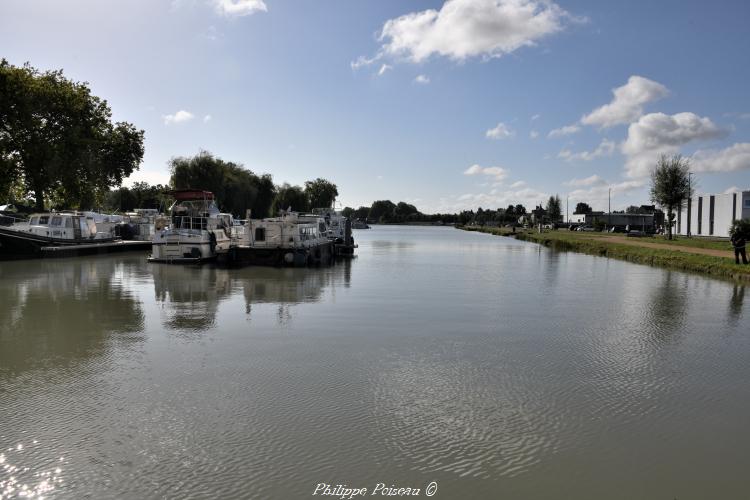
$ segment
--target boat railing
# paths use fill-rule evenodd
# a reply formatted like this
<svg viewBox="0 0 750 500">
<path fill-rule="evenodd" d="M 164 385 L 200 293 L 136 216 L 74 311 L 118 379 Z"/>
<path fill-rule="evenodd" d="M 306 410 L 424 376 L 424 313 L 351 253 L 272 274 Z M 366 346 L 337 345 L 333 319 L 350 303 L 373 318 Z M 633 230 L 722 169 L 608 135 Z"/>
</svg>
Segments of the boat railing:
<svg viewBox="0 0 750 500">
<path fill-rule="evenodd" d="M 173 228 L 178 229 L 203 230 L 206 230 L 208 225 L 208 218 L 204 217 L 178 216 L 172 216 L 172 222 Z"/>
</svg>

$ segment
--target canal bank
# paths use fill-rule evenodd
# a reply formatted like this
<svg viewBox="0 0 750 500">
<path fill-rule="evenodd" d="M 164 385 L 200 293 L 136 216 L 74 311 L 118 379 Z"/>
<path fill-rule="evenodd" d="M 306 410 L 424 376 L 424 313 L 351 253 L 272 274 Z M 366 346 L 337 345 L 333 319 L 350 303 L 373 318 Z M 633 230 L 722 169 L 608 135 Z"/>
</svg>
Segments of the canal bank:
<svg viewBox="0 0 750 500">
<path fill-rule="evenodd" d="M 702 245 L 689 246 L 676 242 L 652 243 L 650 238 L 631 238 L 625 241 L 621 236 L 609 235 L 605 237 L 594 236 L 589 233 L 583 233 L 564 231 L 546 231 L 542 232 L 521 230 L 515 232 L 507 228 L 468 226 L 456 226 L 460 229 L 510 237 L 543 245 L 556 250 L 571 251 L 623 260 L 631 262 L 711 275 L 745 282 L 750 281 L 750 266 L 736 265 L 729 251 L 723 252 L 708 242 Z M 727 241 L 726 248 L 731 245 Z"/>
</svg>

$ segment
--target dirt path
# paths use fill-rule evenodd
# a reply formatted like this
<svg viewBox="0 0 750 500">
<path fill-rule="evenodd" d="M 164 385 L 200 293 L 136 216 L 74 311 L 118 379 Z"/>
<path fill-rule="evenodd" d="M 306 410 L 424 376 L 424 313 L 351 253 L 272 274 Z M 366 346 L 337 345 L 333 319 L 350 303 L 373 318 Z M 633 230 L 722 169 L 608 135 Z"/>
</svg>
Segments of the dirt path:
<svg viewBox="0 0 750 500">
<path fill-rule="evenodd" d="M 630 238 L 622 236 L 611 236 L 604 238 L 591 238 L 596 240 L 608 241 L 627 245 L 648 248 L 661 249 L 688 253 L 705 255 L 718 257 L 722 257 L 734 259 L 734 253 L 730 250 L 725 251 L 713 249 L 689 247 L 660 243 L 655 243 L 642 241 L 637 238 Z"/>
</svg>

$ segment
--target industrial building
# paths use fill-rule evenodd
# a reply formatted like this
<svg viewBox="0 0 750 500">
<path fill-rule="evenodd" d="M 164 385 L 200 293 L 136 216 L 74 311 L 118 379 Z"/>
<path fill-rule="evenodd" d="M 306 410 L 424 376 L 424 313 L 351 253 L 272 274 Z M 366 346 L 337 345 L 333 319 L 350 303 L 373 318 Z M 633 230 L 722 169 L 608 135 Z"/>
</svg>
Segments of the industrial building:
<svg viewBox="0 0 750 500">
<path fill-rule="evenodd" d="M 740 192 L 721 194 L 704 194 L 695 196 L 683 205 L 676 218 L 676 234 L 691 236 L 702 236 L 729 237 L 729 230 L 734 220 L 741 219 L 750 219 L 750 189 Z"/>
</svg>

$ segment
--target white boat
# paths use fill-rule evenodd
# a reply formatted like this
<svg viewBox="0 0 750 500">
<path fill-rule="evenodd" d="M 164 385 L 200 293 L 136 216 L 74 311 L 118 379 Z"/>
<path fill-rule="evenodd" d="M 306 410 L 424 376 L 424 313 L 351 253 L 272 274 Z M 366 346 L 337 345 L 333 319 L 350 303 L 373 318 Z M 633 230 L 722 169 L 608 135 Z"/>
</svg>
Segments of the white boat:
<svg viewBox="0 0 750 500">
<path fill-rule="evenodd" d="M 310 218 L 314 217 L 323 219 L 326 226 L 326 236 L 334 245 L 334 254 L 337 256 L 350 256 L 354 254 L 354 249 L 358 247 L 354 242 L 351 220 L 342 215 L 341 211 L 331 208 L 315 208 L 312 215 L 306 215 L 302 217 Z"/>
<path fill-rule="evenodd" d="M 333 255 L 333 245 L 327 236 L 327 225 L 322 217 L 300 216 L 297 212 L 283 211 L 279 217 L 260 219 L 248 219 L 245 223 L 244 232 L 235 245 L 227 252 L 227 263 L 259 265 L 284 265 L 299 266 L 331 263 Z"/>
<path fill-rule="evenodd" d="M 0 226 L 0 258 L 28 258 L 55 254 L 60 255 L 79 255 L 85 253 L 95 253 L 117 251 L 128 249 L 139 249 L 138 245 L 132 245 L 122 241 L 116 229 L 117 221 L 97 222 L 96 214 L 89 212 L 50 212 L 33 214 L 26 220 L 16 222 L 8 226 Z"/>
<path fill-rule="evenodd" d="M 157 219 L 157 228 L 152 240 L 152 254 L 149 260 L 153 262 L 180 263 L 200 262 L 217 258 L 218 253 L 225 252 L 229 249 L 235 234 L 233 215 L 221 213 L 215 203 L 213 192 L 197 190 L 179 190 L 170 193 L 176 200 L 170 209 L 168 224 L 164 227 Z"/>
</svg>

